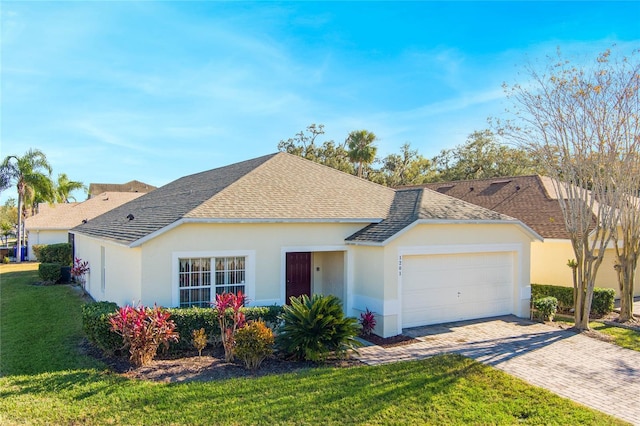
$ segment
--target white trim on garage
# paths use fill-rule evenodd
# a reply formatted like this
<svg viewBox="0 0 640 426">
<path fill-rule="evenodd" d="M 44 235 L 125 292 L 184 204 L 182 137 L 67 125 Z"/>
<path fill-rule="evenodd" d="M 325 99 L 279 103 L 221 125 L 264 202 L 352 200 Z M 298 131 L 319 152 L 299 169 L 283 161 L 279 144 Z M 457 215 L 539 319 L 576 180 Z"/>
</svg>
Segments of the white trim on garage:
<svg viewBox="0 0 640 426">
<path fill-rule="evenodd" d="M 403 314 L 402 309 L 403 303 L 403 282 L 402 265 L 404 256 L 445 255 L 476 254 L 499 253 L 512 253 L 514 257 L 513 262 L 513 290 L 511 294 L 510 302 L 513 314 L 517 312 L 516 302 L 530 294 L 530 290 L 529 283 L 523 283 L 520 272 L 523 258 L 523 248 L 522 244 L 471 244 L 467 245 L 446 245 L 420 246 L 398 247 L 398 302 L 396 305 L 398 321 L 398 334 L 402 334 L 403 322 Z M 385 316 L 392 313 L 385 312 Z"/>
</svg>

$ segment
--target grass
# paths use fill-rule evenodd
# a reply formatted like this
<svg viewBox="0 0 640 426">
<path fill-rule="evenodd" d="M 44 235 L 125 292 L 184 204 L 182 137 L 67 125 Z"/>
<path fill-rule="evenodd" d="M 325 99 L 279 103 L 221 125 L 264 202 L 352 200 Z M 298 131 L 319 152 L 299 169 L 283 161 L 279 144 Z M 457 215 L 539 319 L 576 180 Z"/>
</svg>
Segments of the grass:
<svg viewBox="0 0 640 426">
<path fill-rule="evenodd" d="M 610 336 L 613 338 L 612 344 L 613 343 L 621 347 L 637 351 L 640 351 L 640 332 L 633 330 L 606 324 L 598 321 L 593 321 L 589 323 L 591 329 Z M 563 316 L 557 316 L 556 321 L 574 325 L 573 317 Z"/>
<path fill-rule="evenodd" d="M 374 367 L 336 368 L 316 368 L 289 374 L 252 378 L 233 379 L 204 383 L 161 384 L 126 379 L 107 371 L 103 365 L 78 351 L 78 342 L 82 338 L 79 322 L 80 296 L 68 286 L 38 287 L 28 285 L 37 278 L 32 266 L 19 271 L 12 266 L 0 266 L 0 281 L 2 338 L 0 370 L 0 424 L 352 424 L 517 424 L 625 424 L 616 419 L 576 404 L 487 366 L 457 355 L 447 355 L 414 362 L 407 362 Z"/>
</svg>

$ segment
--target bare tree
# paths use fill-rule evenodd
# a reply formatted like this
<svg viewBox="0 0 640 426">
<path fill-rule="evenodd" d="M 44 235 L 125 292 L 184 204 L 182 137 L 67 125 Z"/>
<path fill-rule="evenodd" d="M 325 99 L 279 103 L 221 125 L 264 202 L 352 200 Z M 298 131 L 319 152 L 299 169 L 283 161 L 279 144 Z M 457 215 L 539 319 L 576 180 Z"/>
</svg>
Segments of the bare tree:
<svg viewBox="0 0 640 426">
<path fill-rule="evenodd" d="M 638 109 L 638 80 L 640 76 L 636 52 L 630 58 L 612 59 L 610 50 L 598 55 L 594 63 L 587 66 L 574 65 L 558 51 L 557 58 L 553 58 L 539 71 L 531 64 L 524 67 L 529 80 L 525 85 L 505 86 L 507 96 L 513 103 L 513 119 L 496 122 L 498 133 L 512 139 L 540 158 L 547 174 L 553 180 L 576 259 L 577 292 L 575 303 L 575 327 L 579 330 L 588 329 L 595 279 L 607 248 L 619 223 L 621 207 L 626 196 L 624 187 L 618 179 L 630 172 L 627 158 L 638 151 L 639 142 L 637 129 Z"/>
</svg>

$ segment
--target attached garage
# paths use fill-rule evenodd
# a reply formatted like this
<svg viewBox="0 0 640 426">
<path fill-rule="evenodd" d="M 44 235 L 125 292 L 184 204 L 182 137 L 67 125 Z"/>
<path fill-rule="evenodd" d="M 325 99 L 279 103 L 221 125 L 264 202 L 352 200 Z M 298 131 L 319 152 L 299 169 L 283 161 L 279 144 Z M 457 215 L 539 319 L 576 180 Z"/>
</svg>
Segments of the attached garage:
<svg viewBox="0 0 640 426">
<path fill-rule="evenodd" d="M 453 253 L 403 256 L 402 260 L 401 281 L 401 315 L 403 328 L 424 325 L 510 314 L 513 310 L 514 284 L 516 277 L 514 273 L 514 252 L 477 252 L 475 253 Z"/>
</svg>

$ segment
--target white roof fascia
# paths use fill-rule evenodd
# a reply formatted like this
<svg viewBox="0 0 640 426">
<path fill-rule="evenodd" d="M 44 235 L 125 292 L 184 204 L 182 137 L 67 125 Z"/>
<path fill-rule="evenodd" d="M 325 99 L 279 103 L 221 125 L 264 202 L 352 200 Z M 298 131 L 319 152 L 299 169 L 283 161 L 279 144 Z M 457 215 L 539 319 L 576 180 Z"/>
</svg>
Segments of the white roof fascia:
<svg viewBox="0 0 640 426">
<path fill-rule="evenodd" d="M 109 238 L 102 238 L 85 234 L 81 232 L 75 231 L 70 231 L 68 232 L 74 235 L 74 236 L 77 234 L 82 236 L 82 237 L 90 239 L 99 242 L 105 242 L 109 244 L 130 248 L 131 246 L 128 244 L 119 242 Z"/>
<path fill-rule="evenodd" d="M 262 223 L 348 223 L 364 223 L 368 224 L 381 222 L 384 219 L 378 218 L 373 219 L 369 218 L 350 218 L 328 219 L 279 219 L 275 218 L 271 219 L 249 219 L 235 218 L 231 219 L 215 218 L 182 218 L 129 244 L 128 247 L 137 247 L 160 235 L 173 229 L 183 224 L 195 223 L 196 224 L 246 224 L 253 223 L 257 224 Z"/>
<path fill-rule="evenodd" d="M 348 241 L 347 244 L 355 245 L 376 246 L 385 246 L 391 241 L 408 231 L 419 224 L 443 224 L 447 225 L 458 224 L 475 224 L 498 225 L 519 225 L 532 240 L 544 241 L 544 238 L 531 229 L 529 226 L 518 220 L 457 220 L 435 219 L 420 219 L 413 222 L 384 241 L 382 242 L 374 242 Z"/>
</svg>

